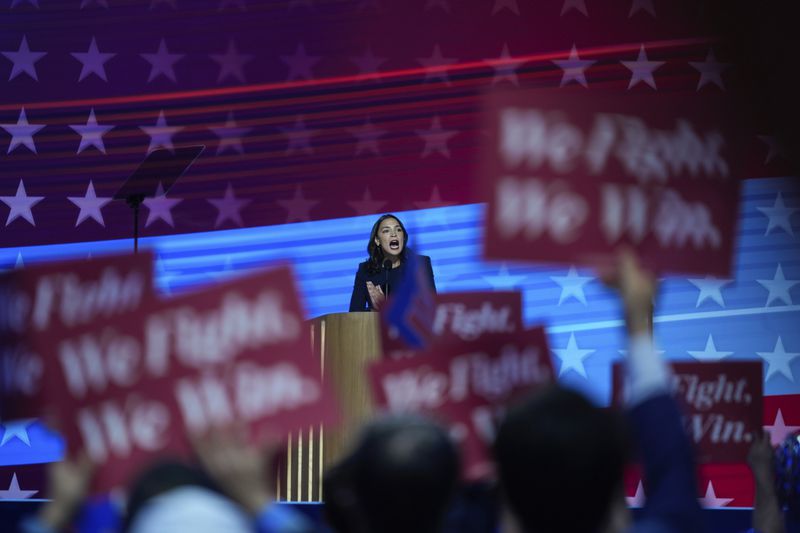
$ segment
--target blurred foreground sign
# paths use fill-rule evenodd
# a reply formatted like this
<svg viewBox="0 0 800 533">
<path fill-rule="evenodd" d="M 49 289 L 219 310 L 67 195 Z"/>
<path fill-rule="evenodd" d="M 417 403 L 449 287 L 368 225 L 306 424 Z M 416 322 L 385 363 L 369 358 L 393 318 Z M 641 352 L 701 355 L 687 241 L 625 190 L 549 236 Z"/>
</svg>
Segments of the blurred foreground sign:
<svg viewBox="0 0 800 533">
<path fill-rule="evenodd" d="M 130 475 L 159 455 L 189 453 L 187 434 L 207 432 L 211 428 L 230 428 L 232 424 L 246 424 L 254 440 L 259 440 L 265 431 L 280 435 L 301 427 L 334 421 L 338 413 L 335 400 L 322 382 L 319 362 L 312 356 L 310 340 L 291 271 L 282 267 L 151 305 L 89 326 L 72 329 L 64 335 L 40 334 L 37 347 L 54 374 L 52 397 L 59 400 L 51 407 L 71 449 L 83 449 L 100 467 L 94 488 L 102 491 L 128 482 Z"/>
<path fill-rule="evenodd" d="M 407 254 L 406 261 L 399 288 L 391 296 L 381 314 L 381 319 L 385 327 L 391 330 L 394 338 L 401 339 L 403 343 L 415 349 L 423 349 L 430 341 L 434 305 L 433 298 L 434 294 L 424 271 L 424 266 L 418 255 L 412 251 Z"/>
<path fill-rule="evenodd" d="M 44 374 L 53 368 L 45 364 L 42 352 L 33 345 L 38 338 L 54 339 L 74 328 L 100 323 L 109 318 L 134 311 L 151 303 L 155 298 L 153 287 L 153 256 L 145 252 L 137 255 L 111 255 L 94 258 L 35 265 L 3 273 L 0 277 L 0 394 L 0 419 L 41 416 L 40 409 L 45 402 L 44 395 L 53 393 L 47 381 L 51 376 Z"/>
<path fill-rule="evenodd" d="M 437 345 L 459 342 L 475 341 L 485 335 L 495 333 L 513 333 L 523 329 L 522 303 L 522 293 L 517 291 L 500 291 L 496 292 L 479 292 L 447 293 L 434 295 L 432 304 L 435 309 L 432 317 L 431 334 L 427 341 L 427 349 Z M 383 357 L 397 358 L 414 352 L 415 348 L 405 343 L 402 337 L 389 325 L 381 328 Z"/>
<path fill-rule="evenodd" d="M 763 411 L 763 364 L 755 362 L 682 362 L 672 364 L 673 374 L 672 392 L 683 408 L 685 429 L 695 447 L 698 462 L 707 463 L 745 463 L 753 438 L 761 435 Z M 623 382 L 623 366 L 617 362 L 613 369 L 613 400 L 616 405 L 621 405 L 624 397 Z"/>
<path fill-rule="evenodd" d="M 415 412 L 432 415 L 449 425 L 451 434 L 461 445 L 464 478 L 477 479 L 489 476 L 493 471 L 489 448 L 494 440 L 496 421 L 510 402 L 537 386 L 555 380 L 544 330 L 537 328 L 510 334 L 496 334 L 486 335 L 475 341 L 448 344 L 410 358 L 380 361 L 371 365 L 368 370 L 373 397 L 377 406 L 393 413 Z"/>
<path fill-rule="evenodd" d="M 606 262 L 615 248 L 623 243 L 636 248 L 647 267 L 660 271 L 730 276 L 739 196 L 741 138 L 733 120 L 735 113 L 718 100 L 704 100 L 696 95 L 653 95 L 594 92 L 590 94 L 561 91 L 498 92 L 488 97 L 489 140 L 484 151 L 481 188 L 489 204 L 486 220 L 485 255 L 491 259 L 515 259 L 591 265 Z"/>
</svg>

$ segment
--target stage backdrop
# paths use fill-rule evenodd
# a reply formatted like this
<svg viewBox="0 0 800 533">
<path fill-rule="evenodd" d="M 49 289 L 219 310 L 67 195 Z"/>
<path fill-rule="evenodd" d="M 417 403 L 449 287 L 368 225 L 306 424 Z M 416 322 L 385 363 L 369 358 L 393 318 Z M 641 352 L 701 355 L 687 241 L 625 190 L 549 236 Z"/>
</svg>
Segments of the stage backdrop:
<svg viewBox="0 0 800 533">
<path fill-rule="evenodd" d="M 126 204 L 109 199 L 151 149 L 204 144 L 206 152 L 166 195 L 144 203 L 142 231 L 146 236 L 250 227 L 478 202 L 471 185 L 479 146 L 485 140 L 481 118 L 483 95 L 494 88 L 534 87 L 591 94 L 595 88 L 659 94 L 681 92 L 711 96 L 736 90 L 743 75 L 731 48 L 714 39 L 714 28 L 732 9 L 717 13 L 705 2 L 683 0 L 1 0 L 0 15 L 0 247 L 113 239 L 131 235 L 132 219 Z M 753 167 L 747 176 L 777 176 L 783 156 L 767 126 L 750 134 Z M 736 109 L 744 121 L 755 101 L 745 109 Z"/>
<path fill-rule="evenodd" d="M 158 280 L 165 293 L 176 292 L 287 258 L 295 264 L 310 315 L 345 310 L 357 262 L 364 257 L 367 233 L 376 212 L 403 211 L 417 249 L 432 256 L 440 290 L 519 288 L 524 291 L 526 321 L 547 322 L 560 379 L 607 403 L 610 365 L 622 348 L 615 301 L 587 271 L 484 263 L 479 259 L 481 212 L 471 186 L 478 149 L 485 139 L 480 114 L 484 92 L 496 87 L 546 87 L 591 95 L 594 88 L 636 92 L 699 92 L 711 96 L 736 89 L 742 76 L 732 51 L 712 36 L 716 13 L 694 0 L 5 0 L 0 4 L 0 263 L 5 266 L 129 248 L 132 223 L 128 207 L 109 198 L 151 149 L 206 144 L 205 153 L 171 191 L 145 203 L 142 213 L 143 244 L 158 251 Z M 800 344 L 797 327 L 800 269 L 797 260 L 798 193 L 783 182 L 774 180 L 746 184 L 736 280 L 668 279 L 658 312 L 657 333 L 668 358 L 765 360 L 766 424 L 779 430 L 800 425 L 797 397 Z M 62 443 L 33 420 L 3 427 L 0 439 L 0 465 L 38 464 L 60 458 Z M 747 176 L 779 176 L 783 155 L 769 126 L 753 124 Z M 746 470 L 716 469 L 706 505 L 749 505 L 752 495 Z M 0 467 L 0 498 L 37 498 L 41 489 L 41 467 Z"/>
<path fill-rule="evenodd" d="M 755 360 L 764 362 L 765 425 L 773 431 L 776 441 L 793 429 L 800 429 L 800 280 L 800 189 L 796 181 L 781 179 L 747 180 L 739 220 L 736 278 L 730 280 L 665 278 L 655 318 L 657 339 L 667 359 L 711 361 Z M 482 204 L 397 213 L 409 228 L 411 247 L 431 256 L 439 291 L 521 289 L 527 325 L 546 323 L 556 369 L 562 382 L 586 392 L 602 406 L 610 401 L 610 365 L 621 358 L 624 343 L 616 298 L 587 270 L 565 267 L 549 268 L 481 261 Z M 288 260 L 294 265 L 309 317 L 347 310 L 357 264 L 366 257 L 366 244 L 373 216 L 255 228 L 148 238 L 141 245 L 155 250 L 157 283 L 165 294 L 177 293 L 259 268 L 279 260 Z M 29 421 L 20 425 L 6 426 L 0 440 L 0 466 L 56 461 L 61 455 L 61 441 L 37 423 Z M 745 465 L 715 466 L 703 470 L 710 484 L 703 484 L 706 505 L 711 507 L 752 505 L 752 481 Z M 130 239 L 0 250 L 0 264 L 8 268 L 29 263 L 130 249 Z M 7 466 L 0 468 L 0 498 L 35 498 L 41 488 L 38 467 Z M 634 481 L 628 492 L 633 496 L 638 484 Z"/>
</svg>

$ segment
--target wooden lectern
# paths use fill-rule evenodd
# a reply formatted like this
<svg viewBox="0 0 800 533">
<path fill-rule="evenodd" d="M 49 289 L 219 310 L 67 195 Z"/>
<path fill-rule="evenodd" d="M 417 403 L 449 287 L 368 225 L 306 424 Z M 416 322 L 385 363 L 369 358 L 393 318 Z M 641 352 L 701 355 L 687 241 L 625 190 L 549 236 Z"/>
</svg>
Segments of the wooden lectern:
<svg viewBox="0 0 800 533">
<path fill-rule="evenodd" d="M 367 362 L 380 357 L 379 314 L 370 312 L 328 314 L 309 321 L 313 351 L 319 356 L 324 377 L 332 386 L 340 401 L 343 420 L 337 428 L 326 430 L 320 427 L 312 427 L 289 436 L 286 463 L 279 468 L 277 482 L 277 493 L 279 501 L 298 502 L 322 502 L 322 482 L 325 468 L 337 461 L 350 446 L 358 435 L 360 426 L 372 414 L 372 400 L 364 370 Z"/>
</svg>

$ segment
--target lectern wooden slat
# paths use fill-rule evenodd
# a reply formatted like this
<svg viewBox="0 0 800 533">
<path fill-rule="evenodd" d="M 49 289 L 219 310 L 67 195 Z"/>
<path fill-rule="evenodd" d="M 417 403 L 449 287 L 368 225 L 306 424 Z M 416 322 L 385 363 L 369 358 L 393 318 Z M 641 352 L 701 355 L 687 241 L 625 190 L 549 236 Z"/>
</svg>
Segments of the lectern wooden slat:
<svg viewBox="0 0 800 533">
<path fill-rule="evenodd" d="M 321 316 L 310 321 L 313 351 L 319 356 L 325 379 L 331 384 L 340 401 L 342 416 L 341 425 L 332 429 L 312 427 L 291 435 L 288 445 L 286 462 L 279 470 L 277 477 L 278 500 L 294 502 L 318 502 L 323 500 L 321 487 L 325 468 L 339 459 L 357 437 L 360 426 L 372 413 L 370 392 L 364 371 L 366 363 L 380 356 L 379 317 L 377 313 L 362 312 L 358 313 L 338 313 Z"/>
</svg>

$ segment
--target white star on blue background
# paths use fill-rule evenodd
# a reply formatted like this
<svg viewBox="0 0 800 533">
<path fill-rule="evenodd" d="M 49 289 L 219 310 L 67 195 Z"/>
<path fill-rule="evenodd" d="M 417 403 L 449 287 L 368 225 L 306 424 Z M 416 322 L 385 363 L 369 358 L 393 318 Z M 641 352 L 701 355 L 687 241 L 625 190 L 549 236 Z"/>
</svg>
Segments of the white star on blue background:
<svg viewBox="0 0 800 533">
<path fill-rule="evenodd" d="M 706 276 L 703 278 L 691 278 L 686 280 L 700 290 L 695 307 L 699 307 L 703 302 L 709 299 L 716 303 L 721 307 L 725 308 L 725 303 L 722 294 L 722 288 L 726 285 L 732 283 L 732 280 L 726 279 L 719 279 L 712 276 Z"/>
<path fill-rule="evenodd" d="M 558 356 L 562 363 L 559 372 L 559 376 L 564 375 L 568 370 L 572 369 L 586 379 L 587 375 L 584 364 L 584 360 L 597 350 L 591 349 L 580 349 L 577 344 L 574 333 L 571 333 L 566 347 L 559 349 L 553 348 L 552 351 Z"/>
<path fill-rule="evenodd" d="M 769 291 L 765 307 L 769 307 L 773 301 L 778 300 L 787 305 L 792 305 L 792 299 L 790 293 L 790 289 L 794 286 L 800 283 L 800 280 L 787 280 L 784 275 L 780 262 L 777 266 L 775 274 L 772 280 L 758 279 L 756 281 Z"/>
<path fill-rule="evenodd" d="M 520 285 L 521 283 L 527 276 L 523 275 L 513 275 L 509 273 L 507 266 L 508 265 L 502 264 L 497 274 L 495 275 L 483 275 L 482 278 L 494 290 L 510 290 Z"/>
<path fill-rule="evenodd" d="M 561 287 L 561 291 L 558 302 L 559 307 L 565 300 L 571 297 L 577 300 L 585 306 L 587 305 L 587 302 L 583 287 L 593 279 L 591 276 L 580 276 L 574 266 L 571 266 L 566 276 L 550 276 L 550 279 L 557 283 Z"/>
<path fill-rule="evenodd" d="M 791 218 L 794 213 L 800 211 L 800 208 L 790 208 L 785 205 L 782 194 L 779 191 L 772 207 L 757 207 L 755 208 L 768 218 L 767 227 L 764 234 L 765 236 L 777 229 L 781 229 L 793 237 L 794 233 L 791 222 Z"/>
<path fill-rule="evenodd" d="M 688 351 L 688 353 L 698 361 L 719 361 L 735 353 L 731 351 L 721 351 L 717 350 L 712 334 L 709 333 L 706 344 L 704 349 L 699 351 Z"/>
<path fill-rule="evenodd" d="M 30 447 L 31 445 L 28 429 L 35 421 L 34 419 L 23 419 L 4 422 L 2 425 L 4 428 L 3 436 L 0 440 L 0 447 L 6 445 L 11 439 L 16 438 L 23 442 L 26 445 Z"/>
<path fill-rule="evenodd" d="M 767 372 L 764 380 L 768 381 L 771 377 L 777 373 L 784 375 L 788 379 L 793 382 L 795 381 L 790 365 L 795 358 L 800 357 L 800 352 L 786 352 L 781 338 L 779 335 L 775 347 L 772 352 L 756 352 L 759 356 L 763 358 L 767 364 Z"/>
</svg>

